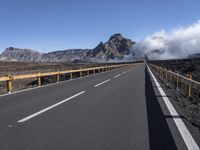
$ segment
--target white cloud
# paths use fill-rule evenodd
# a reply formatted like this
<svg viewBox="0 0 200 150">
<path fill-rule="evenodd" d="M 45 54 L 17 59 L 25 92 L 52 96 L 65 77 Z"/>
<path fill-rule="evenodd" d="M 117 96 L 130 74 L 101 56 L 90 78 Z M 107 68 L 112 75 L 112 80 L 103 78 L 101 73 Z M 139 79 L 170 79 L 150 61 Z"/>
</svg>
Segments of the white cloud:
<svg viewBox="0 0 200 150">
<path fill-rule="evenodd" d="M 192 25 L 187 27 L 183 27 L 177 28 L 169 32 L 167 32 L 164 30 L 155 33 L 145 38 L 141 41 L 135 45 L 134 49 L 138 51 L 142 51 L 143 53 L 147 54 L 149 58 L 154 59 L 167 59 L 180 58 L 184 58 L 191 54 L 198 53 L 200 53 L 200 20 Z M 157 50 L 158 51 L 153 51 L 153 50 Z"/>
</svg>

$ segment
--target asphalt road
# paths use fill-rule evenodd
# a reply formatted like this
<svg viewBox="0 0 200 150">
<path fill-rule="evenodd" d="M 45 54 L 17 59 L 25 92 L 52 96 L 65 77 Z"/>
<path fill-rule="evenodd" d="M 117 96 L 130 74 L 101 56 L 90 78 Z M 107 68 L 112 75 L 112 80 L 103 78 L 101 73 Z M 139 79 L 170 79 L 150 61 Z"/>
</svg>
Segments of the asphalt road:
<svg viewBox="0 0 200 150">
<path fill-rule="evenodd" d="M 18 93 L 0 97 L 0 150 L 131 150 L 135 149 L 144 150 L 148 149 L 157 150 L 170 150 L 179 149 L 181 150 L 188 149 L 173 119 L 164 103 L 155 88 L 152 78 L 144 64 L 140 64 L 132 68 L 123 68 L 77 79 L 30 90 Z"/>
</svg>

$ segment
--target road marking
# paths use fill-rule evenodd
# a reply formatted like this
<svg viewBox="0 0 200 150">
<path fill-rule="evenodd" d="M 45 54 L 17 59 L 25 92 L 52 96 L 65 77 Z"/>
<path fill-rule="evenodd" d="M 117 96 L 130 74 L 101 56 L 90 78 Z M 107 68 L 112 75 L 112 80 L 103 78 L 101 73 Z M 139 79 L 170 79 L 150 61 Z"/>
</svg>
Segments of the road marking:
<svg viewBox="0 0 200 150">
<path fill-rule="evenodd" d="M 128 72 L 124 72 L 121 74 L 126 74 Z"/>
<path fill-rule="evenodd" d="M 76 94 L 66 99 L 55 104 L 44 109 L 29 116 L 25 118 L 18 121 L 16 122 L 20 123 L 24 122 L 33 118 L 45 112 L 58 106 L 76 97 L 86 92 L 84 91 L 81 92 Z"/>
<path fill-rule="evenodd" d="M 121 74 L 119 74 L 115 76 L 112 78 L 117 78 L 121 76 Z"/>
<path fill-rule="evenodd" d="M 107 80 L 95 85 L 94 87 L 97 87 L 110 81 L 112 79 L 109 79 Z"/>
<path fill-rule="evenodd" d="M 177 118 L 173 118 L 174 121 L 184 141 L 188 149 L 189 150 L 198 150 L 200 149 L 190 133 L 184 123 L 181 118 L 177 117 L 179 118 L 175 117 Z M 163 90 L 155 77 L 148 66 L 147 66 L 150 73 L 160 93 L 161 94 L 166 106 L 167 106 L 167 107 L 169 111 L 172 116 L 179 116 L 179 115 L 173 106 Z"/>
</svg>

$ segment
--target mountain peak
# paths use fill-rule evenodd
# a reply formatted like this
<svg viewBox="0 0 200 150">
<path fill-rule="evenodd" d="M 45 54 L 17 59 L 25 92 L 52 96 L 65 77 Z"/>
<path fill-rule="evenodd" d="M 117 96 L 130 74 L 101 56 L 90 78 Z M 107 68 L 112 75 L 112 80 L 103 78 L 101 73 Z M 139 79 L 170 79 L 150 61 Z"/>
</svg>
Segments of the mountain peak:
<svg viewBox="0 0 200 150">
<path fill-rule="evenodd" d="M 112 35 L 109 40 L 110 41 L 105 42 L 105 44 L 101 42 L 98 46 L 93 49 L 92 53 L 92 57 L 94 57 L 100 60 L 108 61 L 109 60 L 122 60 L 125 55 L 129 55 L 133 45 L 136 43 L 130 39 L 123 37 L 122 34 L 118 33 L 113 35 Z"/>
<path fill-rule="evenodd" d="M 109 40 L 110 41 L 118 39 L 122 39 L 125 38 L 121 35 L 123 34 L 117 33 L 113 35 L 112 35 Z"/>
</svg>

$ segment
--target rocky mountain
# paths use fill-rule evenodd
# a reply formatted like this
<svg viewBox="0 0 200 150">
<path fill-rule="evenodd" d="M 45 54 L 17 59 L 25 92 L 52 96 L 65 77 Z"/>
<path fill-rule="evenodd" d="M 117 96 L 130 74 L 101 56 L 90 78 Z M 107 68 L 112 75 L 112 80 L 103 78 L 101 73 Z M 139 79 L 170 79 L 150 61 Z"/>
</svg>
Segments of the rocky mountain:
<svg viewBox="0 0 200 150">
<path fill-rule="evenodd" d="M 200 58 L 200 53 L 196 53 L 196 54 L 189 55 L 188 58 L 193 58 L 191 59 L 196 58 Z"/>
<path fill-rule="evenodd" d="M 21 49 L 17 48 L 9 47 L 0 55 L 0 60 L 5 61 L 12 61 L 31 62 L 72 62 L 78 60 L 86 61 L 87 59 L 87 52 L 91 50 L 88 49 L 78 49 L 60 50 L 48 53 L 41 53 L 37 51 L 29 49 Z"/>
<path fill-rule="evenodd" d="M 31 62 L 35 62 L 39 60 L 41 60 L 43 54 L 39 52 L 29 49 L 22 49 L 11 47 L 7 48 L 6 48 L 4 52 L 0 55 L 0 58 L 5 60 L 12 61 L 18 61 Z"/>
<path fill-rule="evenodd" d="M 135 44 L 135 42 L 122 36 L 121 34 L 114 34 L 114 35 L 110 37 L 109 41 L 108 41 L 104 43 L 102 42 L 93 49 L 76 49 L 60 50 L 47 53 L 41 53 L 37 51 L 29 49 L 22 49 L 11 47 L 7 48 L 0 56 L 0 61 L 12 61 L 33 62 L 80 62 L 101 61 L 116 61 L 121 60 L 125 57 L 129 55 L 133 45 Z"/>
<path fill-rule="evenodd" d="M 99 60 L 109 61 L 110 60 L 119 60 L 123 59 L 126 55 L 129 55 L 133 45 L 135 44 L 135 42 L 122 36 L 121 34 L 116 34 L 112 36 L 111 36 L 108 42 L 104 43 L 102 42 L 100 42 L 100 44 L 88 53 L 89 56 L 95 58 Z"/>
</svg>

